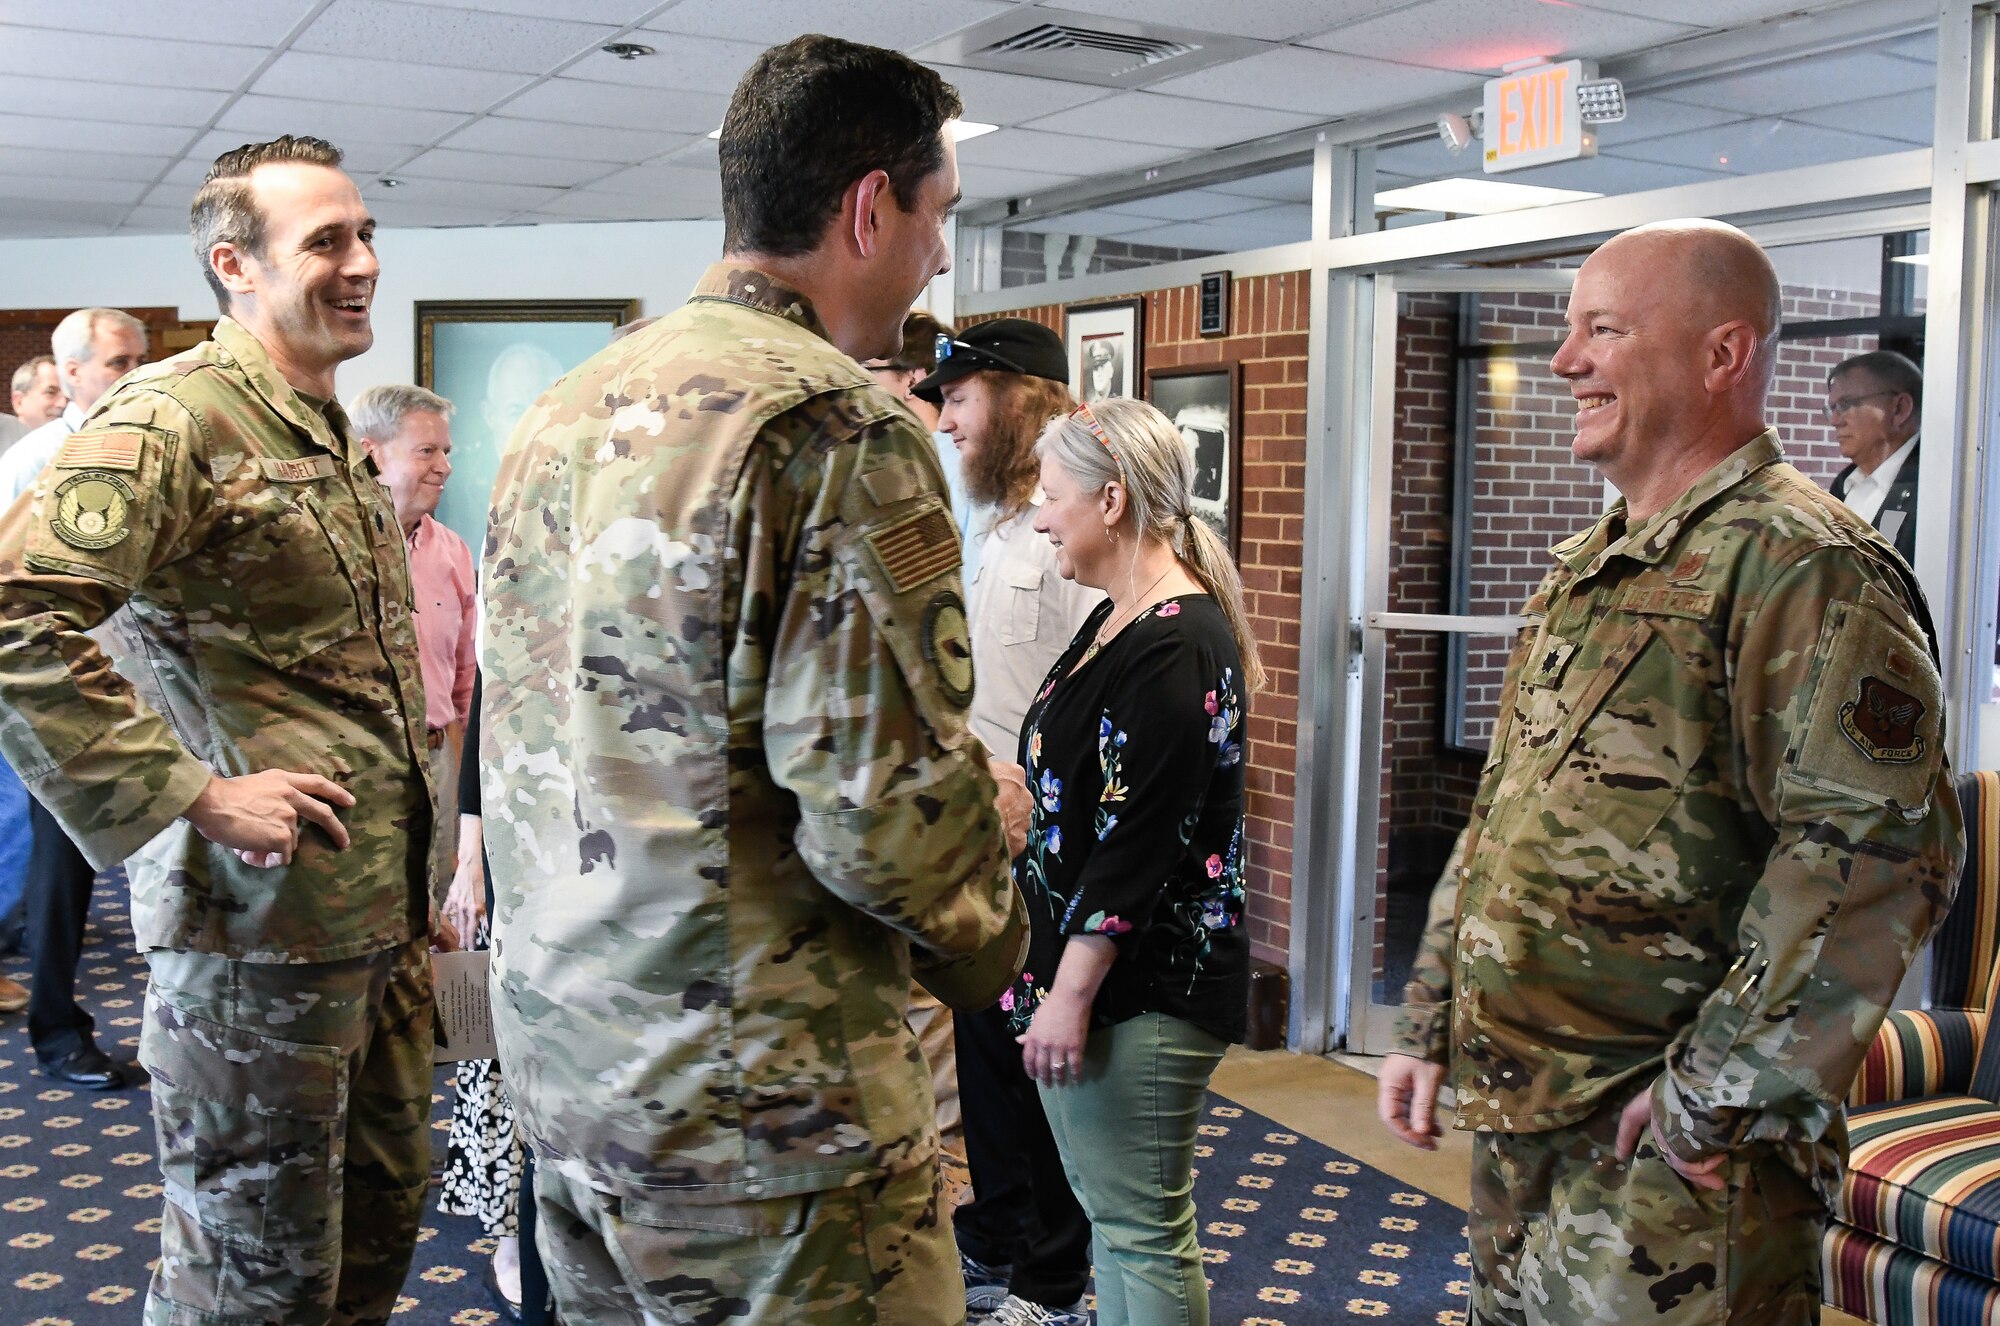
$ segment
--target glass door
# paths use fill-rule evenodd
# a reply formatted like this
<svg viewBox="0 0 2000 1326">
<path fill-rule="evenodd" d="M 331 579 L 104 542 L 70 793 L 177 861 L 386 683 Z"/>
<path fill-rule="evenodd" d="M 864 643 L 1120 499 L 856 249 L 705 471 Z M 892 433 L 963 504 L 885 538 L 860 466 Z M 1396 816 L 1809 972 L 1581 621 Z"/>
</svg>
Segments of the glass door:
<svg viewBox="0 0 2000 1326">
<path fill-rule="evenodd" d="M 1573 408 L 1567 386 L 1549 370 L 1577 260 L 1536 268 L 1397 272 L 1376 277 L 1373 403 L 1360 629 L 1362 667 L 1354 818 L 1348 1049 L 1362 1053 L 1384 1053 L 1423 930 L 1429 901 L 1471 805 L 1490 742 L 1504 665 L 1519 626 L 1518 610 L 1547 569 L 1547 549 L 1601 514 L 1609 494 L 1598 474 L 1569 455 Z"/>
</svg>

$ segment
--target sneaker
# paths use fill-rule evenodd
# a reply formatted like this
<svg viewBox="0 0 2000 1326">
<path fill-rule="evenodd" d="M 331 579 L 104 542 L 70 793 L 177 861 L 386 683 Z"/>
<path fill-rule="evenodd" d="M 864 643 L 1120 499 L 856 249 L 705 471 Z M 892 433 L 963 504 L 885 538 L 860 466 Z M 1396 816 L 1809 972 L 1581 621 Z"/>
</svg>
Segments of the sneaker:
<svg viewBox="0 0 2000 1326">
<path fill-rule="evenodd" d="M 1092 1317 L 1082 1298 L 1067 1308 L 1052 1308 L 1010 1294 L 987 1320 L 988 1326 L 1091 1326 Z"/>
<path fill-rule="evenodd" d="M 979 1317 L 996 1311 L 1008 1298 L 1011 1266 L 991 1266 L 977 1261 L 961 1252 L 960 1259 L 966 1290 L 966 1309 L 969 1317 Z"/>
</svg>

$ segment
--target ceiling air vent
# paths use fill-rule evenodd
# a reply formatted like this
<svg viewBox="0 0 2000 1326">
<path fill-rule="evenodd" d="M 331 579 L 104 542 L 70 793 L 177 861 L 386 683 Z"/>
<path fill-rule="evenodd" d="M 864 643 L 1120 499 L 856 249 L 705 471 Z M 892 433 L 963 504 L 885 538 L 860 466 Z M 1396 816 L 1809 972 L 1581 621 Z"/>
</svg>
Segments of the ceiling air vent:
<svg viewBox="0 0 2000 1326">
<path fill-rule="evenodd" d="M 1117 88 L 1137 87 L 1254 53 L 1269 43 L 1145 22 L 1070 13 L 1045 6 L 1024 6 L 1019 10 L 971 27 L 919 49 L 914 55 L 929 63 L 981 69 Z"/>
</svg>

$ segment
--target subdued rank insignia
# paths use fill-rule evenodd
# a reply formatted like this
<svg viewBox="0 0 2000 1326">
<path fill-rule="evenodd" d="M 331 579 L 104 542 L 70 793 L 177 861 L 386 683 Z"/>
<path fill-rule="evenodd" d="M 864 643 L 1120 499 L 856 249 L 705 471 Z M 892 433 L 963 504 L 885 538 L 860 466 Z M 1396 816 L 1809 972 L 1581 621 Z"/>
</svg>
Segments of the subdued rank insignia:
<svg viewBox="0 0 2000 1326">
<path fill-rule="evenodd" d="M 57 536 L 71 546 L 88 550 L 102 550 L 122 542 L 130 533 L 130 508 L 135 494 L 126 482 L 115 474 L 96 471 L 76 473 L 65 480 L 54 490 L 55 510 L 51 525 Z"/>
<path fill-rule="evenodd" d="M 1926 711 L 1920 699 L 1872 675 L 1861 679 L 1858 697 L 1843 704 L 1839 712 L 1841 730 L 1872 761 L 1888 763 L 1913 763 L 1922 757 L 1926 745 L 1917 732 L 1917 726 Z"/>
<path fill-rule="evenodd" d="M 77 434 L 68 438 L 52 464 L 58 469 L 94 469 L 129 472 L 138 471 L 143 450 L 143 440 L 139 434 L 126 432 Z"/>
<path fill-rule="evenodd" d="M 957 593 L 947 590 L 935 596 L 926 607 L 923 622 L 922 647 L 924 656 L 938 677 L 940 691 L 949 702 L 962 709 L 970 705 L 973 689 L 973 664 L 964 606 Z"/>
<path fill-rule="evenodd" d="M 869 534 L 866 538 L 894 593 L 902 594 L 956 568 L 962 560 L 958 534 L 948 513 L 942 505 L 931 505 Z"/>
</svg>

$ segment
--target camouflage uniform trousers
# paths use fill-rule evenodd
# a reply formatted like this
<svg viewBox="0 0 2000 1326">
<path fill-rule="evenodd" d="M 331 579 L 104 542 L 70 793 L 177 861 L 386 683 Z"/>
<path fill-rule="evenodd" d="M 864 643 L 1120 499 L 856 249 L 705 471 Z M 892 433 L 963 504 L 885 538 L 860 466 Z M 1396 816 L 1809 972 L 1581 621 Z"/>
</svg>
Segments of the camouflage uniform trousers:
<svg viewBox="0 0 2000 1326">
<path fill-rule="evenodd" d="M 1474 1271 L 1470 1319 L 1474 1326 L 1574 1325 L 1589 1322 L 1674 1326 L 1695 1323 L 1771 1326 L 1818 1321 L 1820 1297 L 1819 1245 L 1826 1212 L 1810 1187 L 1768 1144 L 1747 1144 L 1724 1164 L 1725 1190 L 1698 1191 L 1669 1166 L 1648 1133 L 1628 1164 L 1614 1154 L 1619 1115 L 1634 1093 L 1624 1090 L 1579 1124 L 1541 1133 L 1480 1132 L 1475 1138 L 1469 1229 Z"/>
<path fill-rule="evenodd" d="M 965 1150 L 963 1119 L 960 1104 L 956 1047 L 952 1012 L 921 986 L 913 983 L 906 1020 L 917 1040 L 931 1074 L 935 1098 L 940 1146 L 939 1162 L 945 1194 L 945 1207 L 950 1212 L 970 1196 L 970 1182 Z"/>
<path fill-rule="evenodd" d="M 964 1285 L 947 1223 L 941 1216 L 937 1164 L 929 1162 L 854 1186 L 772 1199 L 698 1205 L 674 1196 L 628 1198 L 602 1193 L 541 1163 L 535 1169 L 538 1247 L 563 1320 L 602 1326 L 661 1326 L 723 1322 L 738 1326 L 957 1326 L 965 1322 Z"/>
<path fill-rule="evenodd" d="M 153 1107 L 166 1194 L 161 1255 L 145 1304 L 147 1326 L 387 1322 L 393 1310 L 415 1247 L 428 1179 L 434 1007 L 426 940 L 387 950 L 316 964 L 249 963 L 203 952 L 148 952 L 151 975 L 139 1058 L 153 1077 Z"/>
</svg>

